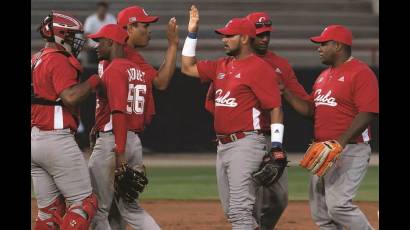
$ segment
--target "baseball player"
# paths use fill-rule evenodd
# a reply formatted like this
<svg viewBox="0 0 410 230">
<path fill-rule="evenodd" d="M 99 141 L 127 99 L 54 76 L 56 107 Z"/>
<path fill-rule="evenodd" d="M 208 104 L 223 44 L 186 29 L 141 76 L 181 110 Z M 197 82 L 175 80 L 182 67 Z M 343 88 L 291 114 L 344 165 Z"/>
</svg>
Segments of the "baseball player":
<svg viewBox="0 0 410 230">
<path fill-rule="evenodd" d="M 75 35 L 83 33 L 83 26 L 80 21 L 68 13 L 60 11 L 52 11 L 42 22 L 38 29 L 41 35 L 46 41 L 45 48 L 34 55 L 31 61 L 32 75 L 31 136 L 31 173 L 38 206 L 38 213 L 35 226 L 35 230 L 56 229 L 88 229 L 89 224 L 97 209 L 97 199 L 92 190 L 89 173 L 84 157 L 74 139 L 74 134 L 78 124 L 78 104 L 100 85 L 100 78 L 96 75 L 91 76 L 86 82 L 80 83 L 78 75 L 83 69 L 76 58 L 84 43 L 83 39 L 78 39 Z"/>
<path fill-rule="evenodd" d="M 152 82 L 146 86 L 152 91 L 152 86 L 159 90 L 165 90 L 168 86 L 171 79 L 174 73 L 176 65 L 176 53 L 179 41 L 178 34 L 178 28 L 175 18 L 171 18 L 168 24 L 167 31 L 168 47 L 164 61 L 158 71 L 148 64 L 140 54 L 137 49 L 148 46 L 150 38 L 150 24 L 158 21 L 159 17 L 148 15 L 145 9 L 139 6 L 135 5 L 126 8 L 120 11 L 117 16 L 117 24 L 124 28 L 127 32 L 129 36 L 127 44 L 124 48 L 126 58 L 137 64 L 139 67 L 139 74 L 143 75 L 147 81 Z M 152 95 L 148 95 L 150 99 L 145 102 L 147 106 L 144 112 L 146 126 L 150 123 L 155 112 L 155 107 Z M 110 222 L 113 229 L 125 229 L 125 223 L 120 215 L 115 215 L 114 212 L 112 216 L 110 213 Z M 98 69 L 100 77 L 109 62 L 110 61 L 104 60 L 99 63 Z M 93 131 L 89 134 L 93 137 Z M 116 205 L 114 202 L 113 206 L 114 210 Z M 134 154 L 142 154 L 137 152 Z"/>
<path fill-rule="evenodd" d="M 261 115 L 263 110 L 270 111 L 271 127 L 274 131 L 272 137 L 272 153 L 280 163 L 283 171 L 286 166 L 286 157 L 282 149 L 282 140 L 284 128 L 282 123 L 283 117 L 276 73 L 269 64 L 252 52 L 251 42 L 256 36 L 256 29 L 253 23 L 245 18 L 235 18 L 229 21 L 225 27 L 214 31 L 223 36 L 222 40 L 227 56 L 216 60 L 197 61 L 195 57 L 199 16 L 196 6 L 191 6 L 187 37 L 182 52 L 181 70 L 186 75 L 199 78 L 204 82 L 212 81 L 215 88 L 215 95 L 214 126 L 219 142 L 217 153 L 216 170 L 219 196 L 225 213 L 232 225 L 232 229 L 254 229 L 258 226 L 252 215 L 255 198 L 256 187 L 251 174 L 257 171 L 267 151 L 265 138 L 261 130 Z"/>
<path fill-rule="evenodd" d="M 273 31 L 272 26 L 272 22 L 268 14 L 261 12 L 254 12 L 247 15 L 247 19 L 254 23 L 256 28 L 256 36 L 251 45 L 255 54 L 265 60 L 273 69 L 276 73 L 279 79 L 288 90 L 299 97 L 308 100 L 309 96 L 305 91 L 303 87 L 298 81 L 292 68 L 287 60 L 271 51 L 268 50 L 270 39 L 270 33 Z M 261 230 L 268 229 L 273 229 L 288 204 L 288 192 L 287 169 L 283 173 L 283 174 L 277 182 L 268 187 L 264 186 L 257 187 L 255 208 L 254 209 L 254 215 L 259 224 Z M 263 111 L 261 118 L 261 129 L 265 135 L 268 147 L 268 149 L 271 142 L 270 125 L 270 117 L 268 111 Z M 205 103 L 205 108 L 213 114 L 215 106 L 214 89 L 213 84 L 211 84 L 208 90 L 207 97 Z"/>
<path fill-rule="evenodd" d="M 92 224 L 93 229 L 111 229 L 108 220 L 108 216 L 113 200 L 117 201 L 117 207 L 123 219 L 135 229 L 160 229 L 151 216 L 135 202 L 129 203 L 125 202 L 121 199 L 114 199 L 113 180 L 114 182 L 114 168 L 118 169 L 124 164 L 128 164 L 131 168 L 143 170 L 142 159 L 142 146 L 138 135 L 144 128 L 144 112 L 151 94 L 149 84 L 153 84 L 142 73 L 138 65 L 126 58 L 124 50 L 128 36 L 127 32 L 120 26 L 116 24 L 111 24 L 103 27 L 98 33 L 87 36 L 98 42 L 97 55 L 100 60 L 109 60 L 110 63 L 101 77 L 106 87 L 106 98 L 98 94 L 98 104 L 96 114 L 96 128 L 98 138 L 89 162 L 93 187 L 97 194 L 100 205 Z"/>
<path fill-rule="evenodd" d="M 352 34 L 350 30 L 340 25 L 330 25 L 324 29 L 320 36 L 309 38 L 312 42 L 320 44 L 318 50 L 322 63 L 329 66 L 319 76 L 314 83 L 310 101 L 302 100 L 285 88 L 283 94 L 286 99 L 299 114 L 314 118 L 314 135 L 315 141 L 306 153 L 301 162 L 301 166 L 306 168 L 313 172 L 310 183 L 310 206 L 313 219 L 320 229 L 373 229 L 364 215 L 358 207 L 352 203 L 361 182 L 364 177 L 368 167 L 371 151 L 369 143 L 371 139 L 369 124 L 377 116 L 379 109 L 378 83 L 375 74 L 365 63 L 351 56 Z M 317 156 L 324 157 L 317 161 Z"/>
</svg>

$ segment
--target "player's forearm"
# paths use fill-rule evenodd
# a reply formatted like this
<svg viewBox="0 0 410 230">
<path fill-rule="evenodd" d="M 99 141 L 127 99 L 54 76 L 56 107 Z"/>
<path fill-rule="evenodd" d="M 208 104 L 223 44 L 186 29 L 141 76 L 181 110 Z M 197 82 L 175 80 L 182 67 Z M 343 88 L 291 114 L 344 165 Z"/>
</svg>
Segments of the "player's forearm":
<svg viewBox="0 0 410 230">
<path fill-rule="evenodd" d="M 170 44 L 166 52 L 165 58 L 163 64 L 160 66 L 157 77 L 153 81 L 155 88 L 161 90 L 165 90 L 168 86 L 171 79 L 175 71 L 176 66 L 176 62 L 177 54 L 176 56 L 178 45 L 176 44 Z"/>
<path fill-rule="evenodd" d="M 78 106 L 78 104 L 86 99 L 93 90 L 97 90 L 95 89 L 100 85 L 101 81 L 98 75 L 93 75 L 86 81 L 73 86 L 62 91 L 63 92 L 59 95 L 64 104 L 65 105 L 69 107 L 74 107 Z"/>
<path fill-rule="evenodd" d="M 181 71 L 182 73 L 191 77 L 195 77 L 199 78 L 199 74 L 196 65 L 197 61 L 195 57 L 196 55 L 196 48 L 198 35 L 199 23 L 199 14 L 198 10 L 196 6 L 192 5 L 190 11 L 190 17 L 188 25 L 188 34 L 185 40 L 182 51 L 181 64 Z"/>
<path fill-rule="evenodd" d="M 199 78 L 199 73 L 198 73 L 196 65 L 197 61 L 195 57 L 190 57 L 182 55 L 181 62 L 181 72 L 186 75 L 191 77 L 195 77 Z"/>
<path fill-rule="evenodd" d="M 275 123 L 283 123 L 283 112 L 281 107 L 276 107 L 278 108 L 273 108 L 270 113 L 271 118 L 271 122 L 272 124 Z"/>
<path fill-rule="evenodd" d="M 125 151 L 127 132 L 127 117 L 125 113 L 119 112 L 116 112 L 112 113 L 112 118 L 113 130 L 115 141 L 115 149 L 114 151 L 118 154 L 123 154 Z"/>
<path fill-rule="evenodd" d="M 307 101 L 300 98 L 292 93 L 287 89 L 286 88 L 283 90 L 283 94 L 282 94 L 285 99 L 293 108 L 295 110 L 302 115 L 305 116 L 312 118 L 313 118 L 314 113 L 314 109 L 313 104 Z"/>
<path fill-rule="evenodd" d="M 353 120 L 351 125 L 348 130 L 341 135 L 337 140 L 343 147 L 353 138 L 355 137 L 364 131 L 369 125 L 371 121 L 377 117 L 377 114 L 368 112 L 359 112 Z"/>
</svg>

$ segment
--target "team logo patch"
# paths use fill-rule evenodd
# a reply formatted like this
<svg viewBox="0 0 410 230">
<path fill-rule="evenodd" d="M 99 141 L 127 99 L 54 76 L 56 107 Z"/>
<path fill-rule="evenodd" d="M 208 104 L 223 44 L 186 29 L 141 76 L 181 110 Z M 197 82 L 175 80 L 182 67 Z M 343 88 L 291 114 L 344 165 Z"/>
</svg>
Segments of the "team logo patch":
<svg viewBox="0 0 410 230">
<path fill-rule="evenodd" d="M 239 79 L 240 77 L 240 73 L 239 73 L 234 76 L 234 77 Z"/>
<path fill-rule="evenodd" d="M 218 73 L 217 75 L 217 79 L 223 79 L 225 76 L 225 74 L 223 73 Z"/>
<path fill-rule="evenodd" d="M 75 227 L 76 223 L 77 224 L 75 220 L 71 220 L 70 222 L 70 226 L 73 227 Z"/>
<path fill-rule="evenodd" d="M 130 17 L 129 20 L 130 24 L 132 22 L 136 22 L 137 21 L 136 17 Z"/>
<path fill-rule="evenodd" d="M 338 81 L 343 82 L 344 82 L 344 76 L 341 76 L 338 80 Z"/>
</svg>

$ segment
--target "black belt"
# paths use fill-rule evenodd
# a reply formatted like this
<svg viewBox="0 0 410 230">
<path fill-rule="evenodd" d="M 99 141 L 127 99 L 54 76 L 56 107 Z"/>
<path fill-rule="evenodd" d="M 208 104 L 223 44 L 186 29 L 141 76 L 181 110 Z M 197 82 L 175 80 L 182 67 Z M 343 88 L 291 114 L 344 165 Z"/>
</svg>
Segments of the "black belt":
<svg viewBox="0 0 410 230">
<path fill-rule="evenodd" d="M 105 134 L 108 133 L 113 133 L 113 131 L 111 130 L 109 131 L 97 131 L 95 134 L 96 138 L 99 138 L 101 133 Z"/>
<path fill-rule="evenodd" d="M 44 99 L 42 98 L 36 97 L 32 97 L 31 100 L 31 104 L 44 105 L 53 106 L 58 105 L 62 106 L 63 104 L 61 100 L 57 101 L 53 101 Z"/>
</svg>

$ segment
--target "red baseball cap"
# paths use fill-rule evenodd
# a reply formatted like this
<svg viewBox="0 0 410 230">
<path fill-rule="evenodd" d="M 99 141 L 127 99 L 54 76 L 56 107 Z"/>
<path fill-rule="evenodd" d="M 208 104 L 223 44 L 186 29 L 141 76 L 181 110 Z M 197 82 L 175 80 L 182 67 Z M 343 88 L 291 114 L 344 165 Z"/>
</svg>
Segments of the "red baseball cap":
<svg viewBox="0 0 410 230">
<path fill-rule="evenodd" d="M 320 36 L 311 37 L 310 40 L 315 43 L 320 43 L 328 41 L 336 41 L 351 46 L 352 44 L 352 32 L 348 29 L 347 28 L 340 25 L 330 25 L 324 29 Z"/>
<path fill-rule="evenodd" d="M 155 16 L 149 16 L 144 9 L 140 7 L 135 5 L 135 6 L 128 7 L 120 11 L 117 16 L 117 22 L 121 27 L 125 27 L 129 24 L 131 24 L 137 22 L 148 23 L 152 23 L 158 21 L 159 17 Z"/>
<path fill-rule="evenodd" d="M 246 16 L 248 20 L 255 24 L 256 30 L 256 34 L 258 34 L 269 31 L 269 32 L 273 31 L 271 18 L 270 17 L 267 13 L 263 12 L 253 12 Z"/>
<path fill-rule="evenodd" d="M 99 30 L 99 31 L 93 34 L 88 35 L 87 37 L 96 41 L 101 38 L 105 38 L 110 39 L 122 45 L 126 44 L 126 42 L 128 38 L 128 33 L 120 26 L 116 24 L 108 24 L 104 26 Z"/>
<path fill-rule="evenodd" d="M 216 33 L 224 35 L 248 35 L 253 38 L 256 37 L 256 29 L 254 24 L 247 19 L 245 18 L 233 18 L 226 24 L 224 28 L 222 28 L 215 30 Z"/>
</svg>

